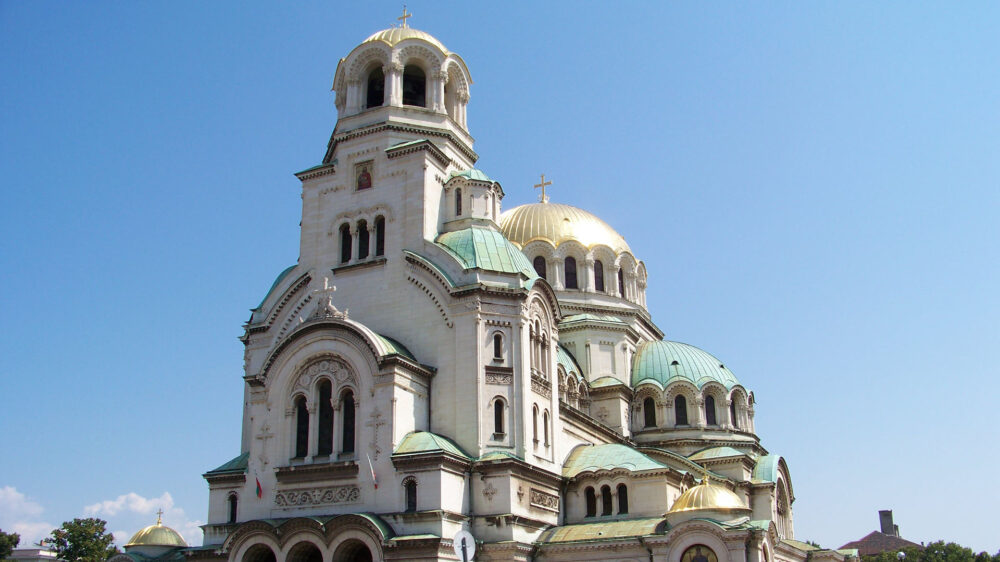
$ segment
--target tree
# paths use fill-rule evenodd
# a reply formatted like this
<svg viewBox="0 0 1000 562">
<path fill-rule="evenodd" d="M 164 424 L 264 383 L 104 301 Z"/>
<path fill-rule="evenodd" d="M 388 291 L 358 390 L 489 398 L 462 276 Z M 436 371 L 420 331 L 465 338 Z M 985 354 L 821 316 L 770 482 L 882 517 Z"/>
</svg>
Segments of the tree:
<svg viewBox="0 0 1000 562">
<path fill-rule="evenodd" d="M 975 553 L 969 548 L 950 542 L 938 541 L 929 544 L 922 549 L 915 547 L 911 547 L 883 552 L 876 555 L 864 556 L 862 562 L 1000 562 L 1000 552 L 992 556 L 985 552 Z M 903 554 L 901 559 L 899 553 Z"/>
<path fill-rule="evenodd" d="M 58 558 L 71 562 L 103 562 L 119 551 L 113 544 L 114 536 L 106 530 L 107 521 L 97 518 L 76 518 L 72 521 L 63 523 L 62 527 L 53 530 L 49 540 L 56 550 Z"/>
<path fill-rule="evenodd" d="M 0 528 L 0 560 L 7 558 L 11 553 L 13 549 L 17 547 L 20 541 L 20 536 L 16 533 L 5 533 Z"/>
</svg>

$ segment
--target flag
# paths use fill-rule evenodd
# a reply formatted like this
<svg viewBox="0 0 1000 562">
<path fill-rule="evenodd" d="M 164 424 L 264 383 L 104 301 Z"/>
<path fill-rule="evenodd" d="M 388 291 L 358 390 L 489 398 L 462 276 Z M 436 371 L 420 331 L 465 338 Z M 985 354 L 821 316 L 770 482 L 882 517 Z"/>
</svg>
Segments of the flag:
<svg viewBox="0 0 1000 562">
<path fill-rule="evenodd" d="M 373 482 L 375 490 L 378 486 L 377 479 L 372 462 L 370 456 L 366 454 L 366 456 L 368 459 L 369 464 Z"/>
<path fill-rule="evenodd" d="M 262 488 L 259 478 L 258 479 L 255 475 L 256 485 L 256 495 L 258 499 L 262 498 L 263 491 Z"/>
</svg>

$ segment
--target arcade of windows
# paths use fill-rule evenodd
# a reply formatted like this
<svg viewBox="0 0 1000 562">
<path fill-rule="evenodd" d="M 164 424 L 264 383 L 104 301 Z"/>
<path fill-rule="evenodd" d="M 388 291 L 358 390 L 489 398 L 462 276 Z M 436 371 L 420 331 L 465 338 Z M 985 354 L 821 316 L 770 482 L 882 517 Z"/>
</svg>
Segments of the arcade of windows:
<svg viewBox="0 0 1000 562">
<path fill-rule="evenodd" d="M 570 256 L 563 259 L 562 267 L 563 277 L 563 285 L 565 289 L 580 289 L 577 260 Z M 594 260 L 593 273 L 593 290 L 600 293 L 604 293 L 608 291 L 605 281 L 605 267 L 602 260 Z M 538 255 L 531 262 L 537 275 L 547 280 L 547 262 L 544 256 Z M 617 272 L 617 292 L 619 297 L 626 298 L 626 286 L 623 268 L 618 267 Z"/>
<path fill-rule="evenodd" d="M 340 251 L 340 264 L 346 264 L 353 261 L 360 261 L 375 257 L 385 256 L 385 218 L 381 215 L 376 217 L 373 224 L 369 225 L 368 221 L 361 219 L 354 226 L 346 222 L 340 225 L 339 229 Z M 374 237 L 374 244 L 371 243 Z"/>
<path fill-rule="evenodd" d="M 601 510 L 600 517 L 613 515 L 614 500 L 610 486 L 606 484 L 601 486 L 600 491 L 600 502 Z M 597 517 L 598 497 L 594 487 L 589 486 L 585 489 L 586 517 Z M 615 495 L 617 496 L 618 506 L 617 514 L 627 514 L 629 509 L 628 504 L 628 497 L 627 486 L 623 483 L 617 485 Z"/>
<path fill-rule="evenodd" d="M 743 404 L 742 396 L 735 392 L 731 400 L 727 400 L 729 416 L 727 422 L 733 429 L 740 429 L 748 424 L 745 420 L 741 420 L 747 411 Z M 673 398 L 673 427 L 687 427 L 691 425 L 689 414 L 688 399 L 682 395 L 678 395 Z M 703 405 L 701 411 L 703 423 L 707 426 L 720 426 L 719 414 L 715 396 L 706 392 L 702 399 Z M 643 429 L 655 428 L 660 426 L 657 419 L 657 407 L 656 400 L 650 395 L 642 399 Z"/>
<path fill-rule="evenodd" d="M 303 460 L 308 457 L 330 458 L 336 450 L 341 457 L 350 458 L 354 456 L 356 436 L 356 418 L 357 402 L 352 389 L 346 388 L 341 391 L 336 402 L 333 401 L 332 384 L 328 379 L 321 379 L 316 386 L 318 397 L 318 415 L 314 416 L 315 409 L 310 409 L 305 396 L 300 394 L 294 398 L 293 451 L 292 457 L 296 460 Z M 316 433 L 315 441 L 310 442 L 310 433 Z M 310 427 L 313 423 L 317 424 L 315 430 Z"/>
</svg>

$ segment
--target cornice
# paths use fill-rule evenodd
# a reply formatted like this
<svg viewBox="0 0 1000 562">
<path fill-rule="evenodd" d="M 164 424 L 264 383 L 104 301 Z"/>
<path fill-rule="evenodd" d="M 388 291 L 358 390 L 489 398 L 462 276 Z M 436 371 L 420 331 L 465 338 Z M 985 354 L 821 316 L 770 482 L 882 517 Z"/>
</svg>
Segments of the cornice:
<svg viewBox="0 0 1000 562">
<path fill-rule="evenodd" d="M 392 159 L 402 156 L 422 151 L 426 151 L 445 168 L 453 162 L 438 147 L 428 140 L 418 141 L 419 142 L 408 143 L 403 146 L 387 148 L 385 151 L 387 158 Z"/>
<path fill-rule="evenodd" d="M 384 121 L 376 124 L 362 126 L 340 134 L 334 133 L 331 137 L 328 150 L 322 163 L 327 164 L 332 162 L 333 154 L 338 144 L 345 141 L 385 131 L 424 134 L 445 139 L 453 143 L 457 148 L 461 152 L 474 163 L 479 160 L 478 154 L 474 151 L 462 140 L 458 138 L 449 131 L 431 127 L 424 127 L 413 125 L 390 124 Z"/>
<path fill-rule="evenodd" d="M 353 478 L 357 476 L 359 471 L 358 464 L 354 461 L 342 461 L 321 464 L 297 465 L 278 467 L 275 472 L 278 483 L 282 484 Z"/>
<path fill-rule="evenodd" d="M 630 445 L 630 441 L 626 438 L 612 429 L 573 407 L 564 401 L 560 399 L 560 416 L 566 417 L 583 425 L 607 438 L 612 442 Z"/>
</svg>

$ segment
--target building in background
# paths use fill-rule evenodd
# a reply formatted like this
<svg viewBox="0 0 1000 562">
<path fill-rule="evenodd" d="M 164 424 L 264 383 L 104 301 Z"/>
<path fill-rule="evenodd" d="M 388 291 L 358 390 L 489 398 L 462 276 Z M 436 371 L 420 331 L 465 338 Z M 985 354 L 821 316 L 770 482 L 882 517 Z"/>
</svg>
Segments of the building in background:
<svg viewBox="0 0 1000 562">
<path fill-rule="evenodd" d="M 892 510 L 879 510 L 880 530 L 872 532 L 859 540 L 850 542 L 842 546 L 841 549 L 853 549 L 858 551 L 859 555 L 864 556 L 876 555 L 883 552 L 911 548 L 924 549 L 923 545 L 904 539 L 900 536 L 898 525 L 894 524 Z"/>
</svg>

